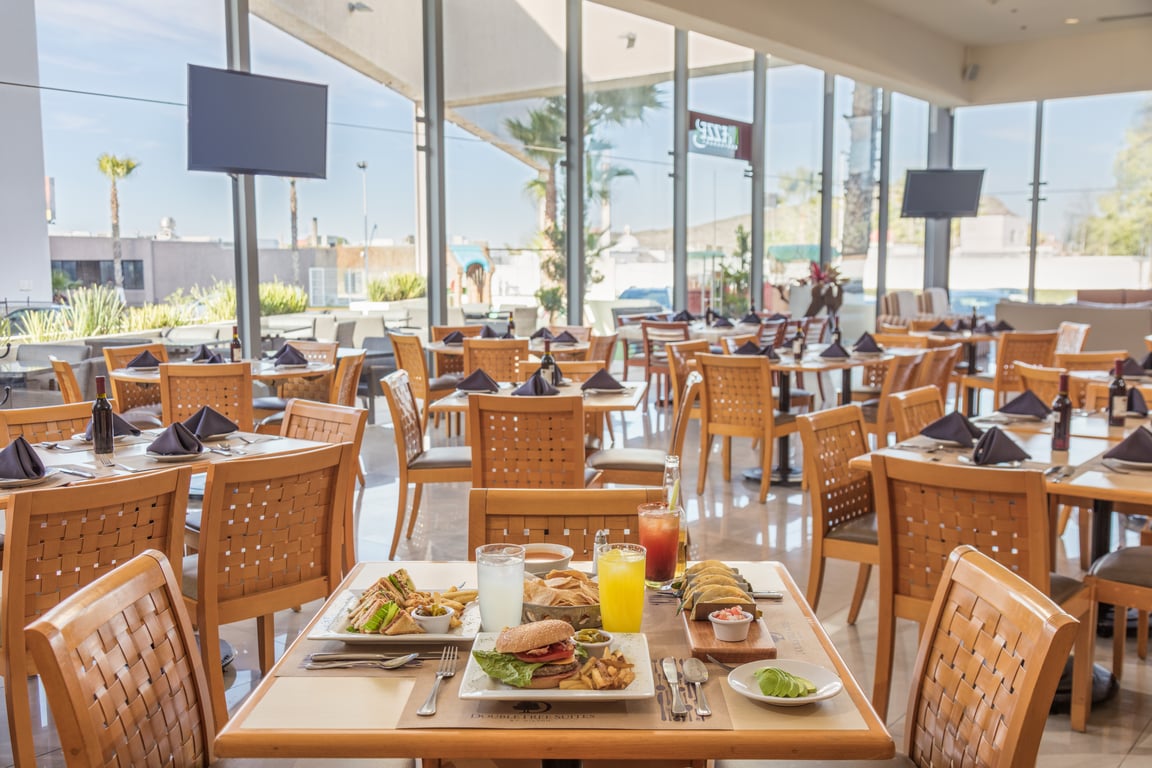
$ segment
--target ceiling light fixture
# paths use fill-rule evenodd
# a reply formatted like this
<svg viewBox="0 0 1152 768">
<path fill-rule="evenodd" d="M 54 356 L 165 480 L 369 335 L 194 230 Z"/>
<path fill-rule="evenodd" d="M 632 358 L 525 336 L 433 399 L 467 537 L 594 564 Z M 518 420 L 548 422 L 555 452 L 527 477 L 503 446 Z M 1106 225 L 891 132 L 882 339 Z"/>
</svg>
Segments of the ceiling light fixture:
<svg viewBox="0 0 1152 768">
<path fill-rule="evenodd" d="M 1075 17 L 1065 18 L 1064 23 L 1067 25 L 1075 25 L 1080 23 L 1080 19 Z"/>
<path fill-rule="evenodd" d="M 632 32 L 628 32 L 619 36 L 619 37 L 625 40 L 626 44 L 626 49 L 630 49 L 634 47 L 636 42 L 637 37 L 636 33 Z"/>
<path fill-rule="evenodd" d="M 365 3 L 357 0 L 356 2 L 348 2 L 347 7 L 350 14 L 358 11 L 365 12 L 371 12 L 374 10 Z"/>
</svg>

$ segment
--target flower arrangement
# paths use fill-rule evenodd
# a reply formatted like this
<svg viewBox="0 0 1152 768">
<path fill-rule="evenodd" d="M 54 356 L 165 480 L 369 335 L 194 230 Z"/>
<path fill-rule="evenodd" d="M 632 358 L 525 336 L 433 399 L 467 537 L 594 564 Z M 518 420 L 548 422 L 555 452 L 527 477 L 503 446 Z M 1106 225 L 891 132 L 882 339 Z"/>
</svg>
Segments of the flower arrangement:
<svg viewBox="0 0 1152 768">
<path fill-rule="evenodd" d="M 843 285 L 848 282 L 848 278 L 843 277 L 837 267 L 833 266 L 823 269 L 817 262 L 811 262 L 809 277 L 796 282 L 800 285 L 812 285 L 812 297 L 808 308 L 803 315 L 807 317 L 815 316 L 824 308 L 829 316 L 835 316 L 842 305 L 844 297 L 843 292 Z"/>
</svg>

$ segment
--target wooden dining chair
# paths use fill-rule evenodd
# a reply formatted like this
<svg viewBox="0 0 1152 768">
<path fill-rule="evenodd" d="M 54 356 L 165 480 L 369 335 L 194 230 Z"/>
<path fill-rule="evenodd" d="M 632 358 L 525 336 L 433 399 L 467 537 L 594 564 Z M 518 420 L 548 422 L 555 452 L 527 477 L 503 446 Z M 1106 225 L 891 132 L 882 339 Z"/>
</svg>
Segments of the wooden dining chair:
<svg viewBox="0 0 1152 768">
<path fill-rule="evenodd" d="M 143 382 L 128 382 L 110 376 L 110 395 L 118 404 L 119 411 L 124 418 L 134 424 L 148 426 L 149 416 L 154 420 L 154 426 L 161 426 L 162 398 L 159 383 Z M 142 352 L 148 351 L 163 363 L 168 363 L 168 349 L 162 344 L 156 343 L 121 346 L 106 346 L 102 350 L 108 372 L 124 369 L 129 362 Z"/>
<path fill-rule="evenodd" d="M 875 438 L 878 448 L 888 445 L 889 435 L 895 428 L 891 405 L 891 399 L 894 394 L 911 388 L 916 378 L 918 368 L 923 358 L 923 353 L 895 355 L 889 362 L 878 398 L 874 401 L 866 401 L 861 404 L 868 432 Z"/>
<path fill-rule="evenodd" d="M 911 386 L 915 388 L 926 386 L 933 386 L 939 391 L 942 402 L 947 402 L 948 394 L 953 378 L 953 371 L 963 355 L 963 348 L 961 344 L 957 343 L 944 346 L 932 346 L 925 352 Z"/>
<path fill-rule="evenodd" d="M 70 439 L 73 435 L 84 432 L 92 416 L 92 402 L 80 402 L 76 403 L 26 408 L 0 409 L 0 448 L 6 447 L 18 436 L 22 436 L 30 443 L 37 443 L 46 441 L 57 442 Z"/>
<path fill-rule="evenodd" d="M 774 320 L 770 321 L 764 321 L 760 324 L 758 344 L 762 347 L 770 347 L 775 348 L 780 346 L 783 342 L 782 338 L 786 321 L 784 320 Z"/>
<path fill-rule="evenodd" d="M 705 339 L 693 339 L 687 341 L 671 342 L 665 345 L 669 361 L 669 374 L 670 386 L 673 398 L 678 398 L 683 391 L 690 368 L 690 362 L 695 360 L 697 355 L 703 353 L 710 353 L 710 344 Z M 700 419 L 700 406 L 698 401 L 693 406 L 689 414 L 690 419 Z"/>
<path fill-rule="evenodd" d="M 645 320 L 640 323 L 645 361 L 645 380 L 649 386 L 648 395 L 652 392 L 654 378 L 657 392 L 657 404 L 662 405 L 670 401 L 671 384 L 669 377 L 669 359 L 666 347 L 667 343 L 690 340 L 688 322 L 662 322 Z"/>
<path fill-rule="evenodd" d="M 631 330 L 639 331 L 639 325 L 645 319 L 645 315 L 616 315 L 616 322 L 617 332 L 622 340 L 622 355 L 623 377 L 627 379 L 631 368 L 637 368 L 644 370 L 646 363 L 645 359 L 643 338 L 642 333 L 634 338 L 630 337 L 627 333 L 619 330 L 628 326 L 632 326 Z"/>
<path fill-rule="evenodd" d="M 474 560 L 476 547 L 490 543 L 554 543 L 572 547 L 575 560 L 593 560 L 595 533 L 604 529 L 609 530 L 609 541 L 638 543 L 638 505 L 664 501 L 662 487 L 636 489 L 566 489 L 562 490 L 474 488 L 469 495 L 467 558 Z"/>
<path fill-rule="evenodd" d="M 586 354 L 586 360 L 600 362 L 606 370 L 611 370 L 614 361 L 615 351 L 619 334 L 614 333 L 602 335 L 592 335 L 589 340 L 589 347 Z"/>
<path fill-rule="evenodd" d="M 214 719 L 225 723 L 228 717 L 219 642 L 221 625 L 256 617 L 260 671 L 266 675 L 274 660 L 274 612 L 330 596 L 341 580 L 342 546 L 353 463 L 352 445 L 345 443 L 288 454 L 239 458 L 207 465 L 198 553 L 183 558 L 183 595 L 199 634 L 201 653 L 207 675 Z"/>
<path fill-rule="evenodd" d="M 462 378 L 464 371 L 463 356 L 436 351 L 433 355 L 433 366 L 432 373 L 433 377 L 452 376 Z M 442 326 L 434 325 L 430 327 L 430 337 L 432 341 L 441 341 L 451 333 L 458 332 L 465 337 L 474 338 L 479 337 L 483 330 L 483 325 Z"/>
<path fill-rule="evenodd" d="M 1127 350 L 1105 350 L 1103 351 L 1065 353 L 1057 352 L 1054 356 L 1052 366 L 1070 371 L 1090 371 L 1113 372 L 1115 360 L 1126 358 L 1129 354 Z M 1087 397 L 1088 381 L 1071 377 L 1070 382 L 1070 390 L 1069 394 L 1075 408 L 1084 408 Z"/>
<path fill-rule="evenodd" d="M 254 418 L 261 423 L 270 416 L 281 415 L 289 399 L 300 398 L 318 401 L 328 401 L 329 395 L 335 376 L 335 369 L 327 372 L 289 378 L 280 382 L 274 395 L 253 399 Z M 290 346 L 300 353 L 309 363 L 317 363 L 336 366 L 338 362 L 338 342 L 304 341 L 290 340 L 283 346 Z M 273 430 L 278 426 L 278 419 L 272 419 Z"/>
<path fill-rule="evenodd" d="M 605 367 L 598 361 L 571 360 L 559 363 L 563 378 L 575 383 L 582 383 Z M 517 364 L 513 381 L 525 381 L 535 373 L 540 367 L 539 361 L 531 360 L 519 360 Z"/>
<path fill-rule="evenodd" d="M 897 443 L 906 440 L 918 434 L 926 426 L 944 416 L 945 410 L 944 402 L 938 389 L 933 386 L 921 386 L 891 395 L 890 405 Z"/>
<path fill-rule="evenodd" d="M 67 361 L 58 359 L 54 356 L 50 356 L 50 362 L 56 378 L 56 382 L 65 404 L 70 404 L 84 401 L 80 386 L 71 363 Z"/>
<path fill-rule="evenodd" d="M 1090 687 L 1081 667 L 1092 663 L 1091 635 L 1096 627 L 1089 624 L 1091 602 L 1088 588 L 1080 581 L 1050 572 L 1052 561 L 1048 505 L 1044 477 L 1040 471 L 945 465 L 873 454 L 872 460 L 873 482 L 876 498 L 880 549 L 879 624 L 873 696 L 873 706 L 883 719 L 887 714 L 893 666 L 895 619 L 908 618 L 924 627 L 950 551 L 968 543 L 1025 579 L 1080 622 L 1075 643 L 1075 663 L 1071 705 L 1071 728 L 1085 731 Z"/>
<path fill-rule="evenodd" d="M 469 375 L 477 369 L 482 369 L 497 382 L 516 382 L 517 366 L 520 361 L 529 361 L 529 339 L 495 339 L 465 338 L 463 345 L 463 356 L 464 376 Z"/>
<path fill-rule="evenodd" d="M 425 350 L 418 337 L 411 334 L 389 333 L 389 338 L 392 342 L 397 369 L 406 371 L 413 392 L 418 401 L 420 409 L 420 422 L 422 431 L 427 422 L 427 410 L 429 405 L 439 399 L 453 393 L 460 380 L 460 374 L 453 373 L 429 378 Z M 451 420 L 448 420 L 449 437 L 451 434 Z"/>
<path fill-rule="evenodd" d="M 694 371 L 689 373 L 683 390 L 677 397 L 678 406 L 671 432 L 668 450 L 644 448 L 613 448 L 600 450 L 588 457 L 587 464 L 602 473 L 601 482 L 630 485 L 662 485 L 665 459 L 668 454 L 683 458 L 683 450 L 691 411 L 697 404 L 702 386 L 702 375 Z"/>
<path fill-rule="evenodd" d="M 966 402 L 969 390 L 989 389 L 992 393 L 994 410 L 1004 403 L 1007 393 L 1022 391 L 1024 387 L 1016 368 L 1016 363 L 1021 362 L 1044 366 L 1051 366 L 1057 340 L 1057 332 L 1048 332 L 1005 332 L 998 338 L 995 368 L 989 373 L 964 375 L 961 380 L 961 401 Z"/>
<path fill-rule="evenodd" d="M 474 488 L 581 488 L 595 484 L 600 472 L 584 466 L 584 421 L 583 398 L 578 396 L 515 397 L 490 395 L 473 395 L 468 397 L 468 434 L 471 445 L 472 484 Z"/>
<path fill-rule="evenodd" d="M 871 477 L 868 473 L 852 469 L 848 464 L 852 458 L 869 453 L 868 439 L 861 409 L 855 403 L 798 417 L 798 427 L 802 443 L 812 507 L 811 555 L 807 599 L 814 612 L 817 608 L 822 588 L 826 559 L 833 558 L 859 563 L 857 579 L 847 618 L 848 624 L 855 624 L 866 592 L 872 566 L 879 563 L 876 517 Z"/>
<path fill-rule="evenodd" d="M 1059 391 L 1059 377 L 1066 372 L 1064 368 L 1040 366 L 1018 361 L 1015 367 L 1022 383 L 1022 389 L 1032 391 L 1044 404 L 1051 404 Z"/>
<path fill-rule="evenodd" d="M 29 651 L 39 671 L 68 768 L 103 768 L 109 764 L 136 765 L 207 766 L 213 762 L 215 726 L 211 710 L 207 680 L 188 614 L 182 600 L 179 579 L 164 553 L 147 549 L 76 592 L 32 622 L 25 631 Z"/>
<path fill-rule="evenodd" d="M 0 608 L 0 671 L 3 675 L 13 759 L 16 765 L 35 765 L 28 678 L 38 672 L 27 653 L 23 628 L 75 592 L 147 549 L 158 549 L 177 564 L 182 553 L 184 522 L 191 470 L 184 467 L 87 482 L 77 486 L 27 490 L 10 495 L 5 520 L 5 546 Z"/>
<path fill-rule="evenodd" d="M 1081 353 L 1091 328 L 1091 324 L 1062 321 L 1057 325 L 1057 339 L 1055 351 L 1057 354 L 1066 353 Z"/>
<path fill-rule="evenodd" d="M 363 351 L 339 359 L 335 372 L 331 378 L 325 398 L 302 397 L 283 399 L 284 408 L 260 419 L 257 413 L 258 420 L 256 431 L 275 434 L 280 432 L 280 427 L 283 422 L 287 405 L 292 399 L 300 399 L 350 407 L 355 407 L 358 391 L 360 376 L 367 352 Z M 358 470 L 357 480 L 362 485 L 364 480 L 362 470 Z M 254 409 L 258 408 L 261 398 L 254 400 Z"/>
<path fill-rule="evenodd" d="M 411 539 L 421 503 L 423 484 L 428 483 L 466 482 L 472 481 L 472 450 L 467 446 L 441 446 L 425 448 L 422 425 L 415 394 L 405 370 L 397 370 L 380 381 L 391 413 L 398 463 L 398 499 L 394 532 L 388 559 L 394 559 L 407 511 L 407 497 L 409 482 L 414 484 L 412 511 L 409 518 L 406 537 Z"/>
<path fill-rule="evenodd" d="M 243 432 L 253 430 L 252 368 L 249 362 L 239 362 L 208 365 L 164 364 L 160 365 L 160 385 L 162 396 L 162 422 L 167 425 L 190 418 L 203 406 L 209 406 L 238 425 Z"/>
<path fill-rule="evenodd" d="M 761 356 L 699 354 L 696 359 L 703 378 L 703 389 L 701 395 L 701 444 L 699 458 L 698 495 L 704 492 L 713 441 L 718 435 L 722 440 L 721 460 L 724 481 L 731 480 L 731 438 L 746 437 L 759 442 L 760 464 L 763 471 L 759 492 L 759 503 L 766 503 L 771 477 L 771 462 L 774 442 L 777 437 L 795 432 L 797 428 L 795 415 L 778 413 L 772 389 L 769 361 Z"/>
</svg>

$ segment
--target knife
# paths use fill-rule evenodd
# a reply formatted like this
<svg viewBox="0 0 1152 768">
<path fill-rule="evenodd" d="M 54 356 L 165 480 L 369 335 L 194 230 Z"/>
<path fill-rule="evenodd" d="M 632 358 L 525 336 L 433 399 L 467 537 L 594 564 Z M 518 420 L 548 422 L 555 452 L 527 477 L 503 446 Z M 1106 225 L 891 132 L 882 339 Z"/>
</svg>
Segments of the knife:
<svg viewBox="0 0 1152 768">
<path fill-rule="evenodd" d="M 310 661 L 316 662 L 359 661 L 386 661 L 407 655 L 412 651 L 402 653 L 394 653 L 388 654 L 364 652 L 315 652 L 309 655 Z M 440 654 L 438 652 L 433 654 L 420 653 L 421 658 L 439 658 Z"/>
<path fill-rule="evenodd" d="M 89 479 L 95 479 L 95 474 L 89 472 L 63 467 L 57 467 L 56 470 L 62 473 Z"/>
<path fill-rule="evenodd" d="M 665 676 L 670 685 L 671 690 L 673 697 L 672 712 L 674 719 L 683 719 L 687 717 L 688 710 L 681 696 L 679 686 L 679 676 L 675 661 L 672 657 L 667 657 L 662 660 L 661 665 Z"/>
</svg>

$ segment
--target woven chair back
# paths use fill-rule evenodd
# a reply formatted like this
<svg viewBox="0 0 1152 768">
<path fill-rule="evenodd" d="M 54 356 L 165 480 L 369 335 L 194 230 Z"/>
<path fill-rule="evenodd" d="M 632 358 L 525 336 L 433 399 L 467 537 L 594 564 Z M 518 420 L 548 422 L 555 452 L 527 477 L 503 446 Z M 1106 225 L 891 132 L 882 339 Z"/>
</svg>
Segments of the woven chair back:
<svg viewBox="0 0 1152 768">
<path fill-rule="evenodd" d="M 1018 361 L 1041 366 L 1051 366 L 1057 341 L 1057 332 L 1006 332 L 999 338 L 995 374 L 998 391 L 1019 391 L 1024 387 L 1014 366 Z"/>
<path fill-rule="evenodd" d="M 924 427 L 944 416 L 944 403 L 938 389 L 933 386 L 924 386 L 893 394 L 891 398 L 891 408 L 896 435 L 898 441 L 906 440 L 919 433 Z"/>
<path fill-rule="evenodd" d="M 116 401 L 121 412 L 140 407 L 160 405 L 162 401 L 161 389 L 158 383 L 146 382 L 128 382 L 111 378 L 111 395 Z M 144 351 L 148 351 L 163 363 L 168 362 L 168 350 L 162 343 L 145 344 L 102 348 L 108 372 L 123 369 L 131 360 Z"/>
<path fill-rule="evenodd" d="M 871 474 L 850 468 L 849 463 L 852 458 L 868 453 L 869 449 L 863 414 L 858 405 L 851 404 L 800 416 L 797 420 L 808 471 L 813 513 L 813 525 L 825 534 L 833 528 L 875 512 Z"/>
<path fill-rule="evenodd" d="M 423 452 L 423 426 L 415 394 L 409 380 L 407 371 L 400 369 L 386 376 L 381 382 L 393 422 L 397 453 L 401 463 L 406 467 Z"/>
<path fill-rule="evenodd" d="M 497 382 L 507 382 L 516 381 L 517 368 L 518 362 L 529 360 L 529 339 L 493 339 L 465 338 L 463 346 L 463 360 L 464 372 L 466 376 L 478 369 L 482 369 Z"/>
<path fill-rule="evenodd" d="M 704 391 L 701 402 L 702 417 L 712 434 L 734 436 L 762 437 L 770 433 L 774 420 L 775 405 L 771 384 L 771 376 L 767 359 L 761 356 L 699 354 L 696 359 L 704 381 Z"/>
<path fill-rule="evenodd" d="M 247 362 L 212 365 L 174 365 L 164 364 L 160 366 L 160 383 L 163 407 L 163 422 L 167 424 L 188 419 L 204 406 L 209 406 L 239 425 L 241 430 L 251 430 L 253 425 L 252 366 Z"/>
<path fill-rule="evenodd" d="M 84 432 L 92 415 L 92 403 L 88 402 L 75 403 L 31 408 L 5 409 L 0 410 L 0 448 L 5 447 L 17 437 L 22 435 L 30 444 L 46 441 L 56 442 L 70 439 L 73 435 Z"/>
<path fill-rule="evenodd" d="M 50 361 L 65 405 L 84 401 L 80 386 L 70 362 L 51 357 Z"/>
<path fill-rule="evenodd" d="M 469 420 L 468 433 L 472 448 L 473 488 L 584 488 L 584 427 L 583 399 L 579 396 L 521 397 L 475 395 L 469 397 Z"/>
<path fill-rule="evenodd" d="M 464 373 L 464 361 L 461 355 L 436 352 L 433 356 L 433 369 L 436 376 L 455 373 Z M 483 325 L 466 325 L 462 326 L 432 326 L 430 330 L 432 341 L 440 341 L 453 332 L 459 332 L 463 337 L 474 338 L 479 337 L 483 330 Z"/>
</svg>

